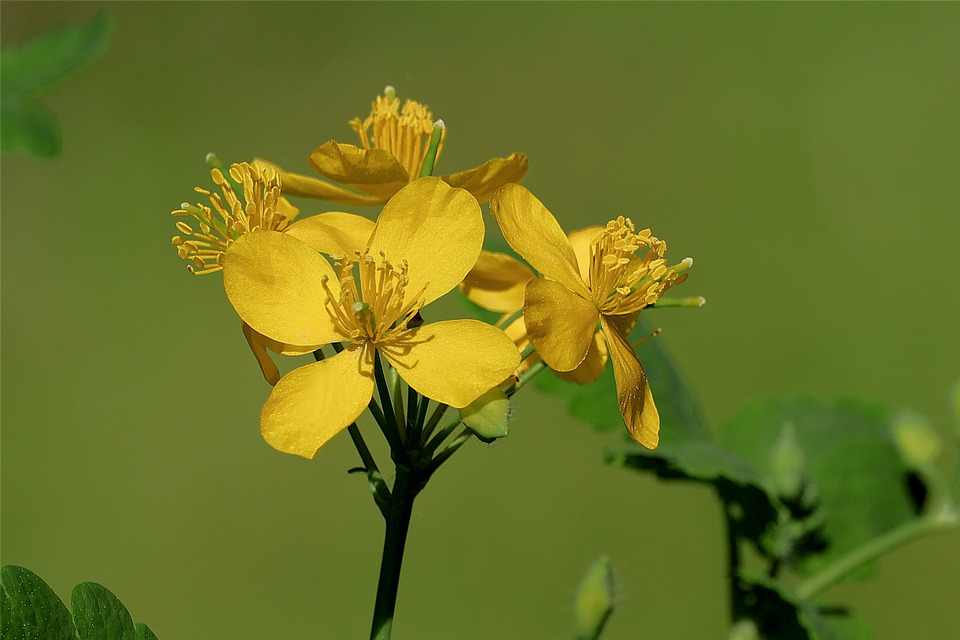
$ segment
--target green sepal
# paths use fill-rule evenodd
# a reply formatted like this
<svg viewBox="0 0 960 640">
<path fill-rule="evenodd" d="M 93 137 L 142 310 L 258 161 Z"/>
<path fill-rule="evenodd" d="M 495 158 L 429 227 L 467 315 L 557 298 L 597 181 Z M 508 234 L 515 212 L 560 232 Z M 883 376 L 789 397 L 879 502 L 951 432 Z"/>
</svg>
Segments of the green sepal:
<svg viewBox="0 0 960 640">
<path fill-rule="evenodd" d="M 488 443 L 507 436 L 510 416 L 510 401 L 506 395 L 501 389 L 494 387 L 465 407 L 460 409 L 460 419 L 480 440 Z"/>
<path fill-rule="evenodd" d="M 0 571 L 0 582 L 3 594 L 2 603 L 2 640 L 76 640 L 77 636 L 69 610 L 49 586 L 38 576 L 26 568 L 7 564 Z"/>
</svg>

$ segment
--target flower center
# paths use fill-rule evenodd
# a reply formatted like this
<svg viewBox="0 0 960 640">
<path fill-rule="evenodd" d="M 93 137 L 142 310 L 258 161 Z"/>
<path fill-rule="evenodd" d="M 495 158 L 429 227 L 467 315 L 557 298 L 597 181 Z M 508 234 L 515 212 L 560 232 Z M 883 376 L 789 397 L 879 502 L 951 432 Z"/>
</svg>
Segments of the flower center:
<svg viewBox="0 0 960 640">
<path fill-rule="evenodd" d="M 377 148 L 385 150 L 394 156 L 406 170 L 411 181 L 419 175 L 422 163 L 429 147 L 429 137 L 433 131 L 434 121 L 432 114 L 427 106 L 412 100 L 406 100 L 401 110 L 400 101 L 393 87 L 389 86 L 384 89 L 384 95 L 378 97 L 373 101 L 370 115 L 363 120 L 355 118 L 348 123 L 358 133 L 363 149 Z"/>
<path fill-rule="evenodd" d="M 173 236 L 172 244 L 177 247 L 179 256 L 190 261 L 189 272 L 199 275 L 221 270 L 220 260 L 223 253 L 233 240 L 255 229 L 283 230 L 296 213 L 293 207 L 281 199 L 281 186 L 279 174 L 271 168 L 254 166 L 247 163 L 231 165 L 229 172 L 230 180 L 218 169 L 211 170 L 211 176 L 223 195 L 197 187 L 195 191 L 208 197 L 211 205 L 185 203 L 171 214 L 194 217 L 199 227 L 199 232 L 186 222 L 178 220 L 176 227 L 183 235 Z M 235 184 L 243 195 L 240 199 L 234 188 Z"/>
<path fill-rule="evenodd" d="M 381 251 L 378 261 L 367 250 L 363 253 L 357 252 L 353 258 L 346 257 L 334 264 L 339 273 L 341 293 L 337 298 L 331 290 L 326 278 L 322 282 L 327 295 L 327 310 L 339 332 L 357 344 L 389 342 L 407 330 L 407 326 L 423 305 L 422 295 L 426 289 L 427 285 L 414 296 L 406 296 L 408 266 L 405 260 L 397 266 L 388 261 Z"/>
<path fill-rule="evenodd" d="M 666 250 L 666 243 L 652 236 L 649 228 L 637 233 L 631 219 L 621 216 L 611 221 L 590 246 L 590 287 L 597 307 L 603 315 L 622 315 L 636 312 L 653 303 L 668 289 L 686 279 L 686 275 L 680 272 L 687 266 L 685 262 L 670 268 L 663 256 Z"/>
</svg>

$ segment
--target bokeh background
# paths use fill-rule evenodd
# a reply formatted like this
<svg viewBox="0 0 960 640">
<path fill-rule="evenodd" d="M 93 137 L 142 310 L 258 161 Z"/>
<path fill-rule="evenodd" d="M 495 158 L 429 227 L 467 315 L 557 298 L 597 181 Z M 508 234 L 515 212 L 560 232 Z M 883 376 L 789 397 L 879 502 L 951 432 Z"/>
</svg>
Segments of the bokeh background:
<svg viewBox="0 0 960 640">
<path fill-rule="evenodd" d="M 349 438 L 337 438 L 311 462 L 277 453 L 260 440 L 256 418 L 267 392 L 217 277 L 192 278 L 168 242 L 175 229 L 169 212 L 208 180 L 203 158 L 212 149 L 227 161 L 261 156 L 306 173 L 308 152 L 328 139 L 354 141 L 346 120 L 365 113 L 384 84 L 427 103 L 450 127 L 440 171 L 457 171 L 520 149 L 531 158 L 527 184 L 570 230 L 624 213 L 669 241 L 671 255 L 697 259 L 685 290 L 710 300 L 702 310 L 658 312 L 662 343 L 677 357 L 715 425 L 752 398 L 796 390 L 826 399 L 851 396 L 914 409 L 949 428 L 948 390 L 960 374 L 957 244 L 960 239 L 960 4 L 635 4 L 2 3 L 3 46 L 65 23 L 81 24 L 103 9 L 116 19 L 112 51 L 44 101 L 61 117 L 65 150 L 52 162 L 17 153 L 2 161 L 2 562 L 28 566 L 64 596 L 84 579 L 102 582 L 162 638 L 366 638 L 383 529 L 363 481 L 344 472 L 357 462 Z M 606 638 L 725 638 L 727 597 L 721 515 L 710 491 L 603 467 L 600 451 L 618 435 L 596 433 L 567 417 L 554 397 L 519 395 L 510 437 L 494 446 L 471 444 L 447 465 L 417 502 L 401 587 L 396 638 L 570 638 L 572 594 L 585 567 L 601 552 L 611 555 L 622 592 Z M 956 637 L 960 535 L 924 539 L 883 559 L 871 582 L 844 584 L 830 592 L 871 621 L 880 639 Z M 459 300 L 433 307 L 434 318 L 459 314 Z M 323 204 L 302 202 L 305 214 L 328 209 Z"/>
</svg>

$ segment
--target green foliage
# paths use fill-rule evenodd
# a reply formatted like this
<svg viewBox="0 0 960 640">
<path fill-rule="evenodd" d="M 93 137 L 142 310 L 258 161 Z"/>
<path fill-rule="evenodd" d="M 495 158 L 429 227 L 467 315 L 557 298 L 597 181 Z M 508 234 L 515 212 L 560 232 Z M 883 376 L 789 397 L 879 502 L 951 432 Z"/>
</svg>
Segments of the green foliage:
<svg viewBox="0 0 960 640">
<path fill-rule="evenodd" d="M 2 585 L 2 640 L 158 640 L 146 624 L 134 624 L 130 614 L 121 602 L 105 587 L 93 582 L 81 583 L 74 588 L 71 599 L 72 614 L 48 585 L 34 573 L 22 567 L 8 565 L 0 569 L 0 581 Z"/>
<path fill-rule="evenodd" d="M 56 116 L 38 100 L 40 96 L 64 82 L 89 65 L 108 50 L 113 21 L 105 14 L 99 14 L 88 25 L 62 27 L 40 36 L 21 46 L 11 46 L 0 52 L 0 94 L 2 98 L 2 112 L 0 118 L 0 147 L 5 153 L 21 146 L 40 157 L 51 157 L 59 153 L 61 146 L 61 133 Z"/>
</svg>

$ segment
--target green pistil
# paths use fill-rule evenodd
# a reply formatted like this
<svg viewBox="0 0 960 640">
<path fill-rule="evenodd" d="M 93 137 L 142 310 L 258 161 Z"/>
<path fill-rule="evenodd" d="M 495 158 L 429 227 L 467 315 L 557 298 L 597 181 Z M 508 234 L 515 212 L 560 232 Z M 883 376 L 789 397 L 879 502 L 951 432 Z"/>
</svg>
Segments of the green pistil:
<svg viewBox="0 0 960 640">
<path fill-rule="evenodd" d="M 423 161 L 419 175 L 420 178 L 430 176 L 433 174 L 439 146 L 445 126 L 443 120 L 436 120 L 430 140 L 428 149 Z"/>
</svg>

